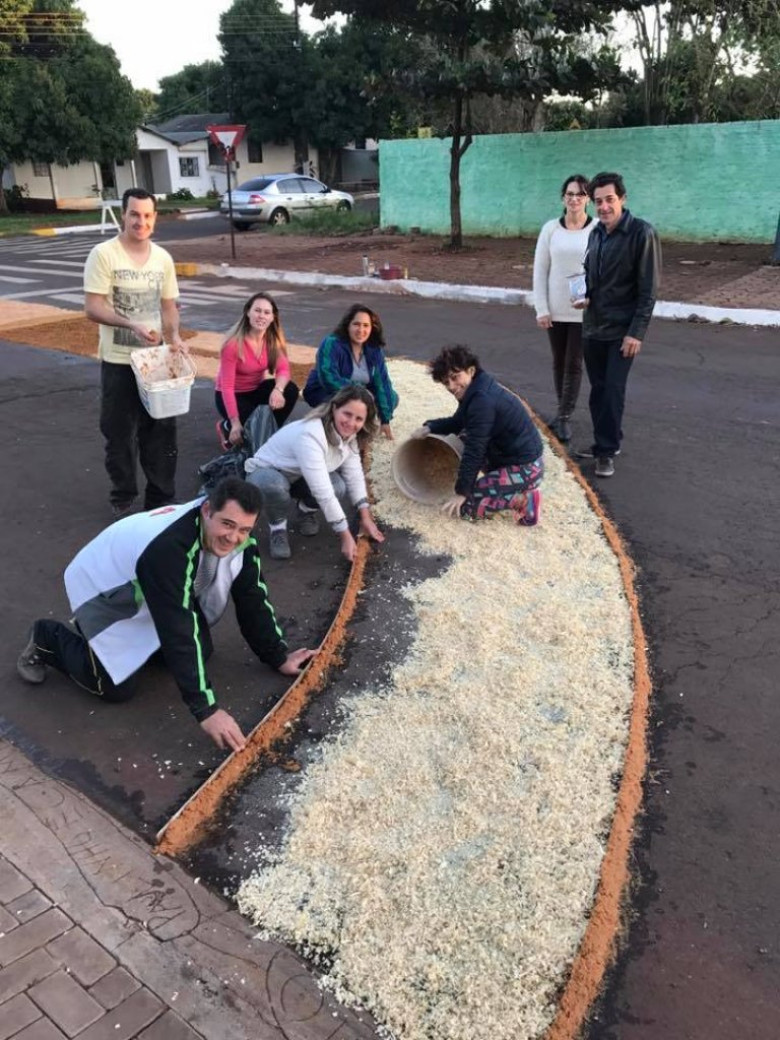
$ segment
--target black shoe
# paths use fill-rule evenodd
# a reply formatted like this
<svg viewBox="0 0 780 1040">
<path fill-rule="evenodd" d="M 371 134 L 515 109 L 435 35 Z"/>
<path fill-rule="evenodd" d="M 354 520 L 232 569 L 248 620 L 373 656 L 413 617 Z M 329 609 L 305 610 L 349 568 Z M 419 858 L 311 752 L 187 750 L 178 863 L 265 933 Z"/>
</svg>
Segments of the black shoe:
<svg viewBox="0 0 780 1040">
<path fill-rule="evenodd" d="M 596 460 L 595 473 L 597 477 L 607 478 L 613 476 L 615 472 L 615 466 L 612 458 L 608 457 L 601 457 Z"/>
<path fill-rule="evenodd" d="M 572 435 L 571 425 L 568 418 L 560 417 L 556 420 L 555 431 L 558 438 L 563 444 L 570 442 Z"/>
<path fill-rule="evenodd" d="M 44 682 L 46 677 L 46 667 L 41 657 L 38 649 L 34 641 L 34 625 L 30 630 L 27 643 L 17 659 L 17 672 L 24 681 L 33 684 L 40 684 Z"/>
<path fill-rule="evenodd" d="M 115 521 L 122 519 L 137 512 L 137 507 L 134 501 L 123 503 L 112 503 L 111 507 L 113 519 Z"/>
</svg>

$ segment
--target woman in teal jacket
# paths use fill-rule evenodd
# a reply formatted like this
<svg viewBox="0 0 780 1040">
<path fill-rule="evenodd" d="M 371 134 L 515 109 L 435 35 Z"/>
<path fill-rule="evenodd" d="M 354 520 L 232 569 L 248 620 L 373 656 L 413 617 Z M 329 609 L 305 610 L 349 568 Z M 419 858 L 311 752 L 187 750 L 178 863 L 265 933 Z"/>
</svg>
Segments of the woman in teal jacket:
<svg viewBox="0 0 780 1040">
<path fill-rule="evenodd" d="M 367 387 L 375 399 L 383 435 L 392 440 L 391 420 L 398 403 L 398 396 L 392 385 L 385 362 L 383 330 L 378 315 L 363 304 L 355 304 L 347 311 L 334 331 L 323 340 L 317 352 L 315 365 L 310 374 L 303 392 L 304 399 L 310 406 L 315 407 L 330 398 L 341 388 L 352 383 L 358 383 Z"/>
</svg>

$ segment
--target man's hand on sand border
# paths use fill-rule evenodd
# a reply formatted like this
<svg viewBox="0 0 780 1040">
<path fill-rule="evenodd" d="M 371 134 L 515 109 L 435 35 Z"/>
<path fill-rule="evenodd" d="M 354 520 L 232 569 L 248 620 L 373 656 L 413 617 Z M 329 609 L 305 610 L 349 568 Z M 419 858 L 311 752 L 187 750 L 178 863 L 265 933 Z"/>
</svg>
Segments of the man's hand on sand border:
<svg viewBox="0 0 780 1040">
<path fill-rule="evenodd" d="M 303 648 L 290 652 L 285 660 L 277 669 L 282 674 L 288 676 L 296 676 L 300 674 L 305 666 L 311 659 L 317 655 L 318 650 L 313 650 L 306 648 Z"/>
<path fill-rule="evenodd" d="M 201 727 L 221 750 L 226 749 L 233 751 L 242 751 L 246 745 L 246 740 L 238 724 L 229 713 L 222 709 L 218 709 L 211 715 L 199 723 Z"/>
</svg>

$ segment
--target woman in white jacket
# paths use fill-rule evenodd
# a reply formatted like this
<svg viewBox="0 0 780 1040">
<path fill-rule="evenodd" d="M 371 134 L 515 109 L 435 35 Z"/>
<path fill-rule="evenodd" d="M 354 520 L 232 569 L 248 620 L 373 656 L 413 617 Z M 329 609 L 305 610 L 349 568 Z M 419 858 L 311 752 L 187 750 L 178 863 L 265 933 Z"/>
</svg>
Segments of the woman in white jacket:
<svg viewBox="0 0 780 1040">
<path fill-rule="evenodd" d="M 379 542 L 385 541 L 371 515 L 359 449 L 376 433 L 378 426 L 376 405 L 370 392 L 359 384 L 350 384 L 339 391 L 328 401 L 317 407 L 301 420 L 286 424 L 265 443 L 245 464 L 246 478 L 262 491 L 265 514 L 270 527 L 270 556 L 274 559 L 289 559 L 291 552 L 287 531 L 287 517 L 292 498 L 298 501 L 297 531 L 302 535 L 313 536 L 319 532 L 318 513 L 320 509 L 340 540 L 342 553 L 350 562 L 354 559 L 356 544 L 339 499 L 347 496 L 358 511 L 361 532 Z"/>
<path fill-rule="evenodd" d="M 583 311 L 573 307 L 569 277 L 583 274 L 583 261 L 593 220 L 585 210 L 589 198 L 587 177 L 576 173 L 565 180 L 561 190 L 564 207 L 563 216 L 543 224 L 537 243 L 534 262 L 533 293 L 538 326 L 547 330 L 552 350 L 554 382 L 558 403 L 558 412 L 550 427 L 563 443 L 571 439 L 570 419 L 579 395 L 583 367 L 582 336 Z"/>
</svg>

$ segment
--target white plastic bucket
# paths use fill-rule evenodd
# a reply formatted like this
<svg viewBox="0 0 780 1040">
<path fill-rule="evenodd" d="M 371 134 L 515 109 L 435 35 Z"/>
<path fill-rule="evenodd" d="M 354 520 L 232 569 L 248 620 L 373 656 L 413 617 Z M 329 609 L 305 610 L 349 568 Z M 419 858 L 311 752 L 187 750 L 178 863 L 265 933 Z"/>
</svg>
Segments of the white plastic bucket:
<svg viewBox="0 0 780 1040">
<path fill-rule="evenodd" d="M 131 364 L 136 380 L 141 401 L 151 417 L 157 419 L 184 414 L 189 411 L 191 386 L 195 379 L 196 371 L 194 364 L 186 354 L 173 351 L 166 345 L 156 347 L 135 349 L 130 356 Z"/>
<path fill-rule="evenodd" d="M 396 484 L 401 492 L 409 498 L 420 503 L 432 505 L 441 504 L 454 494 L 454 488 L 464 443 L 458 436 L 430 434 L 423 438 L 407 440 L 398 447 L 391 460 L 391 472 Z"/>
</svg>

